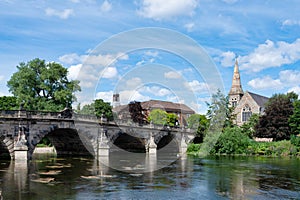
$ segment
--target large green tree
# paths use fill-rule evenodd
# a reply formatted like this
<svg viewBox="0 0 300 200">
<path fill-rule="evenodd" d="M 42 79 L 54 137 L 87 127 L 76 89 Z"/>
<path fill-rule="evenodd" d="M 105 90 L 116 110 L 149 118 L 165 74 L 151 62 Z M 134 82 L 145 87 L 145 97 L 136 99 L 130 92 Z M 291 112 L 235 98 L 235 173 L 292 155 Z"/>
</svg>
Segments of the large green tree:
<svg viewBox="0 0 300 200">
<path fill-rule="evenodd" d="M 294 107 L 293 106 L 293 102 L 299 97 L 295 93 L 291 93 L 283 94 L 276 94 L 271 97 L 268 101 L 265 110 L 265 114 L 260 117 L 258 123 L 255 127 L 255 136 L 265 138 L 273 138 L 273 140 L 277 141 L 279 140 L 290 139 L 291 129 L 289 125 L 289 119 L 293 112 Z"/>
<path fill-rule="evenodd" d="M 188 128 L 197 129 L 197 137 L 199 137 L 199 141 L 202 142 L 206 132 L 209 126 L 209 121 L 206 117 L 205 115 L 197 114 L 193 114 L 187 119 L 188 123 Z"/>
<path fill-rule="evenodd" d="M 107 119 L 107 120 L 111 121 L 113 120 L 113 116 L 112 107 L 109 102 L 105 102 L 101 99 L 97 99 L 92 102 L 94 103 L 84 105 L 84 106 L 76 111 L 80 114 L 92 115 L 96 115 L 99 119 L 103 114 Z"/>
<path fill-rule="evenodd" d="M 300 133 L 300 100 L 295 100 L 293 104 L 294 108 L 294 111 L 292 115 L 290 116 L 289 121 L 289 125 L 291 129 L 291 134 L 295 135 L 299 135 Z"/>
<path fill-rule="evenodd" d="M 167 112 L 163 110 L 159 109 L 153 109 L 150 113 L 148 117 L 148 121 L 154 123 L 152 124 L 161 125 L 166 125 L 167 123 Z"/>
<path fill-rule="evenodd" d="M 3 96 L 1 97 L 0 98 L 0 110 L 15 110 L 19 109 L 19 106 L 18 106 L 16 97 L 10 96 Z"/>
<path fill-rule="evenodd" d="M 67 77 L 69 71 L 61 65 L 57 63 L 53 62 L 47 62 L 38 58 L 36 58 L 26 63 L 22 62 L 17 67 L 18 71 L 12 75 L 10 79 L 7 84 L 11 93 L 16 97 L 19 104 L 24 102 L 24 108 L 31 110 L 59 111 L 66 107 L 71 107 L 71 105 L 76 99 L 74 94 L 76 91 L 80 91 L 79 81 L 75 80 L 70 81 Z"/>
</svg>

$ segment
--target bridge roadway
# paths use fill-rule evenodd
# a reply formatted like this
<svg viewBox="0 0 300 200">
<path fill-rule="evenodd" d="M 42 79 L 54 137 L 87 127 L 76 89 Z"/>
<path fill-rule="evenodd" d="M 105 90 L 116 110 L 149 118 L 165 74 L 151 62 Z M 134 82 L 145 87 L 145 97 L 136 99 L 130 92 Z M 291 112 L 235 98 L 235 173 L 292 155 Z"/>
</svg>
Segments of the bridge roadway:
<svg viewBox="0 0 300 200">
<path fill-rule="evenodd" d="M 115 151 L 119 149 L 130 151 L 146 152 L 154 155 L 158 150 L 171 145 L 168 145 L 173 143 L 172 150 L 182 154 L 187 150 L 187 145 L 194 137 L 194 131 L 183 128 L 174 128 L 150 125 L 145 125 L 141 126 L 133 124 L 110 122 L 104 122 L 93 116 L 61 112 L 45 112 L 20 110 L 14 111 L 6 111 L 2 110 L 0 113 L 0 155 L 9 155 L 11 159 L 22 160 L 30 159 L 36 146 L 44 137 L 48 138 L 55 148 L 58 155 L 79 155 L 108 156 L 110 151 Z"/>
</svg>

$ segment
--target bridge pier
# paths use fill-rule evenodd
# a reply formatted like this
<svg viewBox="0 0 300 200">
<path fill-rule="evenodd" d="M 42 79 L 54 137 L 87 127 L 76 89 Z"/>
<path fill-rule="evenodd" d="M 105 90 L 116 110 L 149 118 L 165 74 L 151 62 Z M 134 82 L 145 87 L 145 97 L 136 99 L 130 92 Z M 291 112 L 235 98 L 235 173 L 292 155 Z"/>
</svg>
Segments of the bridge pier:
<svg viewBox="0 0 300 200">
<path fill-rule="evenodd" d="M 102 128 L 101 126 L 100 131 L 98 138 L 99 138 L 98 141 L 98 157 L 102 157 L 105 156 L 103 157 L 109 156 L 109 152 L 110 148 L 108 144 L 108 140 L 106 134 L 105 136 L 106 131 L 103 126 Z"/>
<path fill-rule="evenodd" d="M 188 146 L 186 140 L 185 134 L 183 133 L 182 132 L 181 137 L 179 149 L 179 153 L 184 154 L 187 152 L 187 148 Z"/>
<path fill-rule="evenodd" d="M 154 137 L 152 133 L 151 131 L 149 141 L 147 142 L 146 147 L 146 152 L 148 152 L 150 154 L 156 154 L 157 152 L 157 146 L 154 141 Z"/>
</svg>

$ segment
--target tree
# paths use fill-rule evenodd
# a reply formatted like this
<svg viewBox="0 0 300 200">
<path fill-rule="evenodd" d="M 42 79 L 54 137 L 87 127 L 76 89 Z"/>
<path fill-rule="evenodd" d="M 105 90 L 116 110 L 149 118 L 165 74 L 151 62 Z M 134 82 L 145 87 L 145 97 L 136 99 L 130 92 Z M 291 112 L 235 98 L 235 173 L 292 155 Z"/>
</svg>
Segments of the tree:
<svg viewBox="0 0 300 200">
<path fill-rule="evenodd" d="M 0 110 L 18 110 L 19 108 L 19 106 L 18 106 L 16 97 L 10 96 L 3 96 L 1 97 L 0 98 Z"/>
<path fill-rule="evenodd" d="M 253 137 L 255 133 L 255 127 L 258 123 L 259 119 L 259 115 L 257 114 L 252 114 L 249 120 L 250 121 L 248 121 L 241 126 L 242 132 L 243 133 L 249 137 L 249 138 L 253 138 Z"/>
<path fill-rule="evenodd" d="M 150 113 L 148 117 L 148 121 L 154 123 L 152 124 L 161 125 L 166 125 L 167 123 L 167 117 L 168 113 L 167 112 L 160 109 L 153 109 Z"/>
<path fill-rule="evenodd" d="M 113 116 L 112 107 L 109 102 L 105 102 L 101 99 L 97 99 L 92 102 L 94 103 L 84 105 L 82 108 L 77 110 L 79 114 L 94 115 L 96 115 L 99 119 L 102 115 L 102 114 L 106 117 L 108 121 L 112 121 L 113 120 Z"/>
<path fill-rule="evenodd" d="M 101 117 L 102 115 L 102 114 L 106 117 L 108 121 L 112 121 L 113 119 L 112 106 L 109 104 L 111 103 L 105 102 L 101 99 L 96 99 L 94 102 L 95 113 L 97 117 Z"/>
<path fill-rule="evenodd" d="M 300 100 L 295 100 L 293 104 L 294 110 L 292 115 L 290 116 L 289 121 L 289 125 L 291 130 L 291 134 L 295 135 L 299 135 L 300 133 Z"/>
<path fill-rule="evenodd" d="M 201 142 L 202 142 L 205 135 L 205 133 L 209 126 L 209 121 L 206 117 L 205 115 L 195 114 L 193 114 L 187 119 L 188 123 L 188 128 L 197 129 L 197 137 L 199 137 L 200 141 Z"/>
<path fill-rule="evenodd" d="M 177 125 L 178 121 L 178 116 L 176 114 L 172 113 L 167 113 L 167 120 L 166 120 L 168 125 L 171 127 L 175 127 L 173 126 Z"/>
<path fill-rule="evenodd" d="M 53 62 L 48 62 L 48 63 L 43 60 L 37 58 L 26 63 L 22 62 L 17 67 L 18 71 L 12 75 L 10 79 L 7 83 L 10 92 L 16 97 L 19 104 L 24 102 L 24 108 L 31 110 L 59 111 L 66 107 L 71 107 L 71 105 L 76 99 L 74 94 L 76 91 L 80 91 L 79 81 L 75 80 L 69 81 L 67 77 L 68 70 L 61 65 L 57 63 Z"/>
<path fill-rule="evenodd" d="M 291 93 L 283 94 L 276 94 L 271 97 L 268 101 L 265 110 L 265 114 L 260 117 L 258 123 L 255 127 L 255 136 L 258 137 L 273 138 L 273 140 L 277 141 L 279 140 L 290 139 L 291 129 L 289 125 L 289 119 L 293 112 L 293 102 L 299 97 L 295 93 Z"/>
<path fill-rule="evenodd" d="M 129 110 L 131 118 L 133 121 L 134 122 L 140 124 L 144 124 L 146 122 L 145 115 L 143 113 L 143 108 L 142 110 L 141 102 L 135 101 L 131 102 L 130 102 L 128 106 L 129 106 Z"/>
<path fill-rule="evenodd" d="M 208 102 L 207 105 L 208 107 L 207 116 L 211 123 L 215 124 L 218 123 L 223 124 L 223 127 L 232 127 L 233 125 L 233 117 L 234 119 L 233 112 L 233 107 L 230 107 L 228 97 L 227 97 L 223 94 L 218 89 L 216 93 L 212 95 L 212 99 L 210 105 Z"/>
</svg>

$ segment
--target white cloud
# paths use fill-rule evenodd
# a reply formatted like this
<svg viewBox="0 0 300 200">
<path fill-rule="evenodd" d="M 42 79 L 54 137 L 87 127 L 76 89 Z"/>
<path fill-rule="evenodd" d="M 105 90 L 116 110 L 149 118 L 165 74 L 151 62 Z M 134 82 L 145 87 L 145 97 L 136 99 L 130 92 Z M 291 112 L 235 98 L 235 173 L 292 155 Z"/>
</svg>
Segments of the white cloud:
<svg viewBox="0 0 300 200">
<path fill-rule="evenodd" d="M 135 89 L 142 84 L 142 80 L 138 77 L 135 77 L 126 81 L 126 88 L 129 89 Z"/>
<path fill-rule="evenodd" d="M 5 77 L 6 76 L 0 75 L 0 81 L 3 81 Z"/>
<path fill-rule="evenodd" d="M 114 78 L 118 75 L 118 71 L 117 71 L 116 67 L 107 67 L 102 73 L 102 78 L 106 78 L 109 79 Z"/>
<path fill-rule="evenodd" d="M 298 85 L 300 81 L 300 71 L 294 70 L 284 70 L 279 73 L 279 75 L 281 82 L 285 84 L 286 85 Z"/>
<path fill-rule="evenodd" d="M 164 73 L 164 77 L 168 79 L 179 79 L 181 76 L 181 74 L 177 72 L 173 71 L 169 71 L 169 72 Z"/>
<path fill-rule="evenodd" d="M 296 25 L 300 26 L 300 20 L 296 20 L 286 19 L 288 20 L 284 20 L 282 23 L 283 26 L 292 26 Z"/>
<path fill-rule="evenodd" d="M 69 80 L 73 80 L 77 79 L 79 73 L 82 66 L 82 64 L 76 64 L 78 65 L 73 65 L 68 68 L 68 78 Z"/>
<path fill-rule="evenodd" d="M 298 99 L 299 97 L 300 99 L 300 87 L 298 86 L 296 86 L 291 88 L 287 91 L 290 92 L 294 92 L 299 95 Z"/>
<path fill-rule="evenodd" d="M 139 91 L 133 90 L 125 90 L 120 92 L 120 98 L 121 104 L 127 104 L 132 101 L 142 101 L 140 102 L 150 100 L 150 97 L 142 95 Z"/>
<path fill-rule="evenodd" d="M 145 54 L 146 56 L 157 57 L 159 54 L 159 52 L 157 51 L 146 51 Z"/>
<path fill-rule="evenodd" d="M 171 19 L 172 18 L 178 16 L 189 16 L 193 15 L 195 9 L 198 5 L 198 1 L 196 0 L 146 0 L 142 0 L 142 5 L 138 13 L 142 16 L 146 18 L 151 18 L 155 20 Z"/>
<path fill-rule="evenodd" d="M 152 86 L 150 87 L 144 87 L 139 90 L 141 92 L 147 92 L 152 94 L 153 95 L 160 97 L 165 97 L 172 94 L 172 91 L 168 90 L 170 89 L 160 87 L 158 86 Z"/>
<path fill-rule="evenodd" d="M 190 82 L 186 82 L 185 85 L 188 88 L 194 92 L 203 93 L 207 93 L 209 89 L 209 85 L 208 87 L 207 83 L 197 81 L 199 80 L 194 80 Z"/>
<path fill-rule="evenodd" d="M 74 13 L 73 9 L 65 9 L 62 11 L 56 10 L 51 8 L 47 8 L 45 11 L 46 15 L 49 16 L 56 16 L 62 19 L 66 19 L 70 17 L 70 16 L 74 14 Z"/>
<path fill-rule="evenodd" d="M 60 61 L 67 64 L 73 64 L 81 62 L 81 57 L 79 55 L 75 53 L 70 53 L 72 54 L 66 54 L 62 56 L 59 57 L 59 61 Z"/>
<path fill-rule="evenodd" d="M 279 67 L 285 64 L 290 64 L 295 62 L 300 59 L 300 39 L 296 39 L 293 43 L 289 43 L 282 41 L 275 43 L 271 40 L 267 40 L 264 44 L 260 44 L 254 51 L 248 55 L 239 58 L 240 68 L 246 70 L 256 72 L 269 68 L 274 67 Z"/>
<path fill-rule="evenodd" d="M 255 89 L 281 89 L 283 86 L 282 82 L 278 79 L 273 79 L 269 76 L 266 76 L 262 78 L 256 78 L 248 82 L 248 85 Z"/>
<path fill-rule="evenodd" d="M 107 1 L 108 0 L 105 0 L 102 4 L 100 8 L 102 12 L 109 12 L 112 8 L 112 4 Z"/>
<path fill-rule="evenodd" d="M 191 32 L 193 29 L 195 25 L 194 23 L 188 23 L 184 25 L 184 28 L 186 28 L 188 32 Z"/>
<path fill-rule="evenodd" d="M 236 3 L 238 0 L 221 0 L 224 2 L 230 4 Z"/>
<path fill-rule="evenodd" d="M 109 91 L 105 92 L 100 92 L 96 93 L 96 95 L 95 99 L 103 99 L 104 102 L 108 102 L 112 103 L 113 91 Z"/>
<path fill-rule="evenodd" d="M 225 67 L 231 67 L 235 64 L 234 63 L 236 57 L 235 53 L 234 53 L 230 51 L 226 51 L 228 52 L 223 52 L 221 55 L 221 65 Z"/>
</svg>

